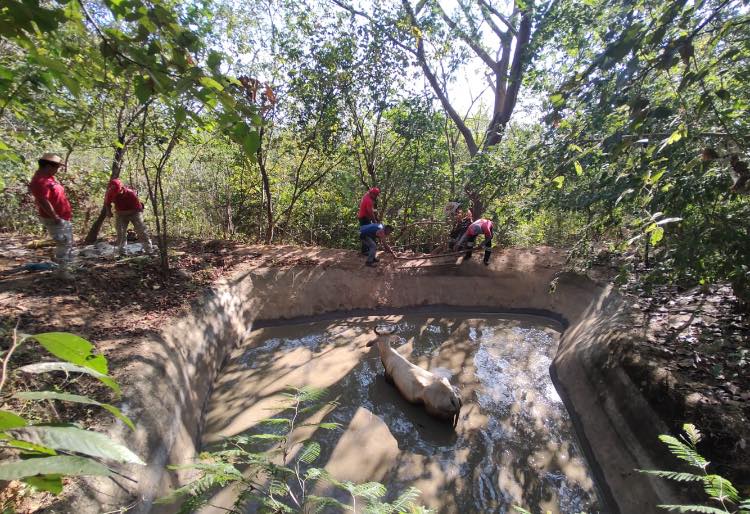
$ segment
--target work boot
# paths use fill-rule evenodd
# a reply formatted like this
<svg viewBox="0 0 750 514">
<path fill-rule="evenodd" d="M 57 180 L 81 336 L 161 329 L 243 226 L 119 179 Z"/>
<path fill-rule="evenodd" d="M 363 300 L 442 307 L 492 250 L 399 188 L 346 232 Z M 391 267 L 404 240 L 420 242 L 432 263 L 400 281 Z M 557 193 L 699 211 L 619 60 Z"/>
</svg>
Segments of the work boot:
<svg viewBox="0 0 750 514">
<path fill-rule="evenodd" d="M 374 262 L 366 261 L 365 266 L 370 267 L 376 267 L 376 264 Z"/>
</svg>

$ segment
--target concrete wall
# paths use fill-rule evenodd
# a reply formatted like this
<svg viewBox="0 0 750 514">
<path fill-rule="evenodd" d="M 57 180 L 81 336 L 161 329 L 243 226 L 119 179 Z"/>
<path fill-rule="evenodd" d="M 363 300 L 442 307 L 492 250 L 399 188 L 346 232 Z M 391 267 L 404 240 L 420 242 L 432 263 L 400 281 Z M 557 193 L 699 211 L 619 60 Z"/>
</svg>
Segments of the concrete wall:
<svg viewBox="0 0 750 514">
<path fill-rule="evenodd" d="M 188 463 L 194 458 L 202 424 L 202 413 L 215 377 L 230 350 L 244 338 L 255 320 L 302 317 L 355 309 L 380 309 L 443 304 L 458 307 L 483 307 L 495 310 L 531 309 L 557 315 L 569 323 L 553 366 L 553 377 L 571 413 L 584 450 L 598 480 L 608 512 L 637 513 L 652 512 L 669 494 L 661 494 L 650 478 L 632 472 L 635 467 L 659 467 L 652 455 L 660 455 L 656 435 L 665 431 L 616 362 L 617 345 L 626 344 L 628 316 L 622 300 L 609 287 L 581 276 L 559 275 L 554 295 L 549 293 L 550 281 L 558 275 L 561 260 L 510 250 L 490 269 L 472 261 L 452 270 L 427 274 L 417 269 L 393 269 L 386 271 L 332 266 L 278 268 L 259 267 L 243 271 L 218 285 L 193 307 L 192 313 L 164 328 L 160 337 L 150 340 L 148 355 L 143 355 L 131 372 L 139 379 L 124 389 L 125 409 L 139 427 L 135 434 L 122 425 L 112 427 L 111 436 L 129 446 L 150 464 L 146 467 L 130 467 L 122 472 L 138 481 L 89 480 L 56 512 L 104 512 L 131 505 L 134 512 L 152 512 L 152 501 L 186 477 L 165 470 L 165 465 Z"/>
</svg>

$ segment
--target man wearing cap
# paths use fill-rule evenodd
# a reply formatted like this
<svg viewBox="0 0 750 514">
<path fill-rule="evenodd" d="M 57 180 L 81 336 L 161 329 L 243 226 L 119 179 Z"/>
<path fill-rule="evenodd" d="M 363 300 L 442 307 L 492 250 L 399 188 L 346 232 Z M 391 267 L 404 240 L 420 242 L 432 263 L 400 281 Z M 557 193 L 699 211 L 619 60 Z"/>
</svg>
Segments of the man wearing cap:
<svg viewBox="0 0 750 514">
<path fill-rule="evenodd" d="M 380 193 L 380 189 L 376 187 L 372 187 L 362 198 L 359 206 L 358 219 L 360 227 L 378 222 L 374 209 L 375 204 Z M 363 240 L 362 249 L 362 253 L 367 254 L 369 250 Z"/>
<path fill-rule="evenodd" d="M 144 206 L 138 197 L 135 190 L 124 186 L 121 180 L 117 179 L 112 179 L 109 184 L 105 197 L 105 206 L 108 217 L 112 216 L 111 204 L 114 203 L 116 210 L 116 221 L 117 245 L 119 255 L 123 255 L 127 237 L 127 228 L 131 222 L 146 253 L 151 254 L 153 250 L 152 244 L 146 227 L 143 220 L 143 212 Z"/>
<path fill-rule="evenodd" d="M 62 185 L 55 180 L 55 175 L 63 165 L 61 157 L 52 153 L 45 153 L 38 161 L 38 169 L 33 176 L 29 184 L 29 191 L 34 197 L 40 219 L 52 239 L 56 242 L 55 259 L 63 273 L 68 273 L 67 268 L 72 259 L 73 238 L 72 225 L 72 209 Z"/>
</svg>

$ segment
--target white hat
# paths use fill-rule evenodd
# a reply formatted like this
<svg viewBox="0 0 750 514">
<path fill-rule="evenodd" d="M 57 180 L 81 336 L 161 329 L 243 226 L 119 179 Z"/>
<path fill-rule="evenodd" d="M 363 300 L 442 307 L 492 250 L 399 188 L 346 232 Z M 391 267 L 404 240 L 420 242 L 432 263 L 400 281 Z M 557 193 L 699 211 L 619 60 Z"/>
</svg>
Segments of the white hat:
<svg viewBox="0 0 750 514">
<path fill-rule="evenodd" d="M 54 164 L 62 165 L 63 161 L 61 157 L 56 154 L 52 153 L 44 153 L 40 159 L 39 160 Z"/>
<path fill-rule="evenodd" d="M 447 215 L 451 215 L 456 213 L 460 206 L 460 203 L 456 202 L 449 202 L 445 207 L 445 212 Z"/>
</svg>

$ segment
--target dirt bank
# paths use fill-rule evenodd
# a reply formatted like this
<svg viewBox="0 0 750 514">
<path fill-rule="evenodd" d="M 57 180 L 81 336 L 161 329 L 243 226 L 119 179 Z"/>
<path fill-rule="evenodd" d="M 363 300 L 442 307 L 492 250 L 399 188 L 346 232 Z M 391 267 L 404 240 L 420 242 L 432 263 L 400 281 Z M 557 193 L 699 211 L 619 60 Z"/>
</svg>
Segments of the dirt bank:
<svg viewBox="0 0 750 514">
<path fill-rule="evenodd" d="M 675 499 L 672 491 L 632 471 L 636 467 L 668 467 L 673 461 L 660 450 L 656 435 L 680 422 L 656 403 L 640 373 L 654 362 L 632 358 L 644 337 L 638 313 L 607 282 L 563 273 L 565 252 L 549 248 L 511 249 L 496 252 L 488 269 L 477 260 L 459 265 L 449 260 L 383 262 L 378 269 L 367 269 L 355 252 L 314 248 L 213 245 L 184 246 L 176 259 L 186 270 L 162 280 L 150 263 L 141 267 L 104 260 L 95 262 L 80 272 L 77 283 L 63 287 L 44 276 L 13 276 L 0 279 L 0 314 L 7 325 L 20 318 L 24 331 L 71 330 L 91 339 L 110 359 L 115 377 L 124 385 L 124 407 L 139 424 L 138 432 L 132 435 L 119 426 L 105 427 L 113 437 L 121 440 L 149 459 L 149 468 L 125 470 L 140 481 L 136 487 L 114 490 L 107 483 L 93 483 L 86 494 L 77 493 L 55 511 L 85 510 L 99 504 L 104 511 L 132 504 L 136 512 L 148 512 L 153 498 L 181 479 L 164 473 L 164 464 L 190 461 L 200 440 L 204 406 L 216 373 L 229 352 L 243 339 L 256 320 L 312 316 L 355 309 L 372 310 L 442 304 L 457 307 L 490 307 L 494 309 L 535 309 L 560 316 L 571 323 L 561 342 L 561 351 L 556 362 L 558 383 L 578 425 L 584 448 L 613 511 L 642 512 L 665 499 Z M 200 297 L 201 285 L 213 282 L 216 288 Z M 550 295 L 549 285 L 557 277 L 556 290 Z M 6 269 L 19 261 L 2 260 Z"/>
</svg>

